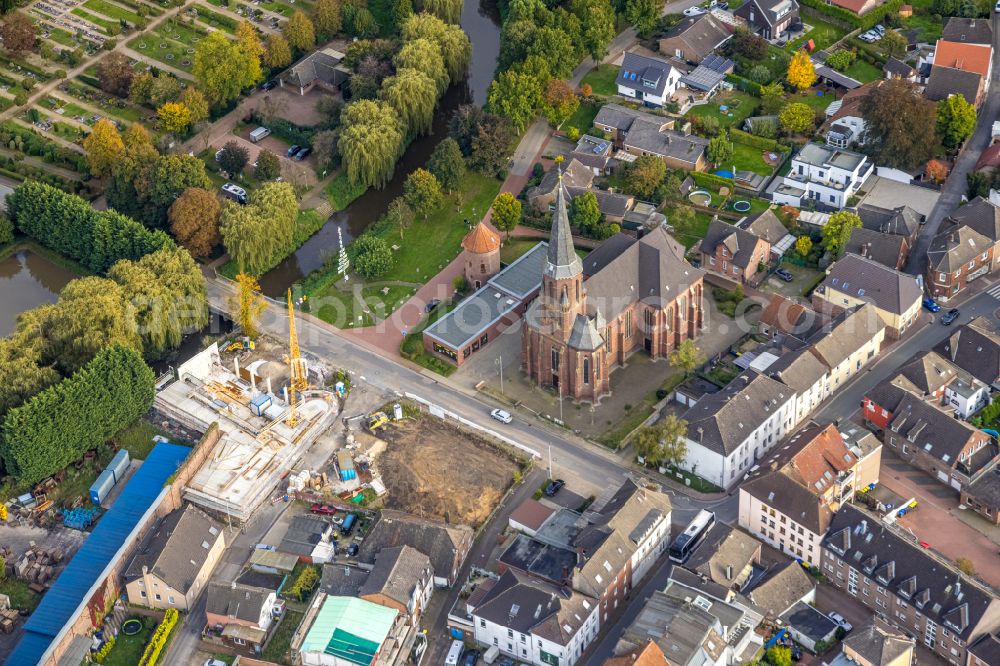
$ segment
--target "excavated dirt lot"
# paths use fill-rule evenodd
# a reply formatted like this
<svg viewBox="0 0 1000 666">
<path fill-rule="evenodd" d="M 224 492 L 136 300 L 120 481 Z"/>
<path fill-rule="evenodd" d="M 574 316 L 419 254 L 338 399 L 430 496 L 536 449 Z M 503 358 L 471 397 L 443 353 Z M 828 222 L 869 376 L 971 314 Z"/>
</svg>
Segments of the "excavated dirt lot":
<svg viewBox="0 0 1000 666">
<path fill-rule="evenodd" d="M 376 463 L 387 489 L 386 506 L 422 516 L 476 527 L 484 521 L 502 497 L 518 467 L 514 461 L 476 434 L 459 429 L 435 417 L 423 416 L 390 424 L 381 436 L 389 444 Z"/>
</svg>

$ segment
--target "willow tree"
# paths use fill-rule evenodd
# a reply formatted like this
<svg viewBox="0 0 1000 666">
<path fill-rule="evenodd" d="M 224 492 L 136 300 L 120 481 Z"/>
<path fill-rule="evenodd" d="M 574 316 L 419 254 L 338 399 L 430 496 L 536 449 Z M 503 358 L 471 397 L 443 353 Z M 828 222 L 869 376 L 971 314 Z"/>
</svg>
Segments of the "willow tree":
<svg viewBox="0 0 1000 666">
<path fill-rule="evenodd" d="M 260 293 L 260 286 L 256 279 L 251 275 L 241 272 L 236 276 L 237 288 L 237 294 L 231 303 L 231 313 L 243 333 L 252 338 L 258 337 L 260 333 L 258 326 L 259 316 L 267 305 Z"/>
<path fill-rule="evenodd" d="M 418 135 L 431 134 L 436 97 L 436 87 L 434 81 L 423 72 L 410 68 L 397 69 L 396 75 L 384 80 L 381 92 L 383 99 L 391 105 L 412 133 Z"/>
<path fill-rule="evenodd" d="M 341 115 L 342 129 L 338 142 L 338 148 L 349 179 L 353 183 L 382 188 L 392 177 L 395 165 L 402 152 L 404 136 L 404 126 L 394 108 L 384 101 L 362 100 L 347 105 Z"/>
<path fill-rule="evenodd" d="M 457 24 L 460 20 L 463 4 L 463 0 L 417 0 L 416 5 L 418 10 L 429 13 L 451 24 Z"/>
<path fill-rule="evenodd" d="M 448 87 L 450 79 L 441 51 L 436 42 L 421 38 L 406 43 L 395 57 L 394 62 L 397 69 L 411 68 L 423 72 L 436 83 L 438 94 L 443 93 Z"/>
<path fill-rule="evenodd" d="M 233 202 L 227 202 L 220 217 L 219 226 L 224 245 L 228 253 L 242 272 L 259 275 L 266 271 L 272 261 L 276 248 L 268 229 L 269 221 L 264 219 L 254 207 L 240 205 Z"/>
<path fill-rule="evenodd" d="M 427 13 L 421 13 L 410 17 L 403 26 L 402 31 L 404 41 L 409 42 L 419 39 L 427 39 L 436 43 L 440 50 L 451 81 L 457 81 L 462 79 L 471 61 L 471 42 L 460 26 L 446 23 L 434 15 Z"/>
</svg>

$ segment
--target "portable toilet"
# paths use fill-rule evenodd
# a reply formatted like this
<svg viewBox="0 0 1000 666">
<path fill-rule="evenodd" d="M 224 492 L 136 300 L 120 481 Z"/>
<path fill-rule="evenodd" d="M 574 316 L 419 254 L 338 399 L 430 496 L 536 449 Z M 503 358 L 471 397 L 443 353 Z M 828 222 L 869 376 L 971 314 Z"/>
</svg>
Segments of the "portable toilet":
<svg viewBox="0 0 1000 666">
<path fill-rule="evenodd" d="M 398 421 L 403 418 L 403 411 L 401 405 L 397 402 L 393 407 L 393 415 L 395 420 Z"/>
<path fill-rule="evenodd" d="M 115 483 L 121 482 L 130 466 L 130 457 L 127 449 L 121 449 L 114 457 L 108 467 L 112 473 Z"/>
<path fill-rule="evenodd" d="M 110 469 L 106 469 L 97 478 L 90 488 L 89 493 L 91 502 L 96 505 L 100 505 L 114 487 L 115 483 L 114 475 Z"/>
<path fill-rule="evenodd" d="M 260 394 L 251 399 L 250 407 L 253 414 L 257 416 L 265 416 L 265 412 L 272 402 L 271 396 L 267 394 Z"/>
</svg>

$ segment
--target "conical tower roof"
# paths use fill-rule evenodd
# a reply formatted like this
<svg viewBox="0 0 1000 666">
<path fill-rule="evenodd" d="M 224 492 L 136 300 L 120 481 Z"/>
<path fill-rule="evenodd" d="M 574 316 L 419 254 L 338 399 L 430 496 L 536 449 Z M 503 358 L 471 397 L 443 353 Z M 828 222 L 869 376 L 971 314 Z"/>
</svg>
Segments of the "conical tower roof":
<svg viewBox="0 0 1000 666">
<path fill-rule="evenodd" d="M 549 243 L 547 253 L 546 275 L 554 279 L 561 279 L 570 278 L 582 273 L 582 263 L 574 248 L 570 224 L 568 219 L 567 202 L 567 197 L 560 170 L 557 191 L 556 208 L 553 218 Z"/>
<path fill-rule="evenodd" d="M 479 222 L 462 240 L 462 246 L 467 252 L 478 254 L 486 254 L 500 249 L 501 240 L 499 234 L 483 222 Z"/>
</svg>

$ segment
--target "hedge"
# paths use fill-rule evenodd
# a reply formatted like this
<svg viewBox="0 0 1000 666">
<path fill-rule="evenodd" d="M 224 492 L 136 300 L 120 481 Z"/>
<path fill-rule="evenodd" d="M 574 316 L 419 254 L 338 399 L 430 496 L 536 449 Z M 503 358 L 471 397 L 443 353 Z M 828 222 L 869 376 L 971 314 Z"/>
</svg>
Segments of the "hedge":
<svg viewBox="0 0 1000 666">
<path fill-rule="evenodd" d="M 889 0 L 884 4 L 874 9 L 863 16 L 859 16 L 848 10 L 828 4 L 823 0 L 801 0 L 801 4 L 817 12 L 862 29 L 866 30 L 881 22 L 886 15 L 897 13 L 905 0 Z"/>
<path fill-rule="evenodd" d="M 178 611 L 173 608 L 169 608 L 165 612 L 163 621 L 157 627 L 150 641 L 147 645 L 139 662 L 139 666 L 155 666 L 160 655 L 173 628 L 176 624 L 178 620 Z"/>
<path fill-rule="evenodd" d="M 746 92 L 756 97 L 761 97 L 761 85 L 753 81 L 734 74 L 730 74 L 725 76 L 725 80 L 732 84 L 737 89 L 743 92 Z"/>
<path fill-rule="evenodd" d="M 743 131 L 736 128 L 729 129 L 731 139 L 736 142 L 758 149 L 772 151 L 786 151 L 785 147 L 781 145 L 775 140 L 757 136 Z"/>
<path fill-rule="evenodd" d="M 113 264 L 122 259 L 137 260 L 148 254 L 165 247 L 175 247 L 174 242 L 162 231 L 148 229 L 138 222 L 113 210 L 97 211 L 85 199 L 64 192 L 52 186 L 29 180 L 16 188 L 7 198 L 7 212 L 20 231 L 60 254 L 79 262 L 94 273 L 105 273 Z"/>
<path fill-rule="evenodd" d="M 36 483 L 82 457 L 84 453 L 102 444 L 114 434 L 146 413 L 152 405 L 154 397 L 154 374 L 135 350 L 116 346 L 104 349 L 72 376 L 38 393 L 21 406 L 8 411 L 0 426 L 0 455 L 8 472 L 24 483 Z"/>
<path fill-rule="evenodd" d="M 724 178 L 707 172 L 690 172 L 689 175 L 699 187 L 728 187 L 731 191 L 734 186 L 734 181 L 728 178 Z"/>
<path fill-rule="evenodd" d="M 304 127 L 280 118 L 273 118 L 265 120 L 255 112 L 251 117 L 256 123 L 269 129 L 276 138 L 291 144 L 305 146 L 311 145 L 314 137 L 317 132 L 316 128 L 312 127 Z"/>
</svg>

